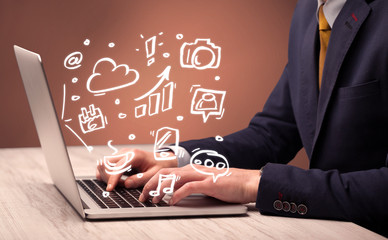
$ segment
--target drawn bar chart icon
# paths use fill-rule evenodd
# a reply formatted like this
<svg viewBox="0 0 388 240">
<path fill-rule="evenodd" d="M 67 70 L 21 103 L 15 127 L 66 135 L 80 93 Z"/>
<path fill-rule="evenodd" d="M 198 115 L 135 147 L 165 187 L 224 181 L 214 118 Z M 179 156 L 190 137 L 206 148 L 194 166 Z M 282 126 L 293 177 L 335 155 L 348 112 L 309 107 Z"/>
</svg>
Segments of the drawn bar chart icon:
<svg viewBox="0 0 388 240">
<path fill-rule="evenodd" d="M 140 105 L 135 108 L 135 118 L 139 118 L 146 115 L 148 111 L 148 115 L 151 116 L 158 114 L 160 111 L 164 112 L 168 110 L 172 109 L 173 95 L 174 87 L 175 87 L 173 82 L 171 82 L 163 86 L 162 90 L 159 92 L 153 93 L 148 96 L 148 104 L 144 104 Z"/>
</svg>

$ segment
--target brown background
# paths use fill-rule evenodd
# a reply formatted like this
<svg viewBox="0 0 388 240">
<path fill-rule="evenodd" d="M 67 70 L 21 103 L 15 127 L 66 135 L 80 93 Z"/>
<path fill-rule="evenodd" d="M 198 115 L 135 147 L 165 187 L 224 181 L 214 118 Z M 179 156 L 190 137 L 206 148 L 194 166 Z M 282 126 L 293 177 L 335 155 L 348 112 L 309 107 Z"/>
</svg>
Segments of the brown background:
<svg viewBox="0 0 388 240">
<path fill-rule="evenodd" d="M 62 111 L 63 85 L 66 85 L 65 119 L 72 119 L 68 124 L 89 145 L 103 145 L 113 139 L 112 145 L 138 143 L 153 143 L 154 139 L 149 132 L 167 126 L 180 129 L 181 140 L 229 134 L 247 126 L 252 116 L 263 108 L 265 101 L 278 80 L 286 63 L 288 34 L 291 18 L 297 0 L 235 0 L 231 1 L 217 0 L 186 1 L 180 0 L 157 1 L 141 0 L 124 0 L 108 1 L 104 0 L 70 1 L 40 0 L 32 1 L 8 1 L 0 0 L 0 31 L 1 37 L 0 78 L 0 147 L 16 147 L 39 146 L 39 143 L 18 70 L 12 47 L 15 44 L 39 53 L 42 57 L 59 118 Z M 126 64 L 140 73 L 139 81 L 135 85 L 100 96 L 95 96 L 86 90 L 86 81 L 91 74 L 95 63 L 103 57 L 112 58 L 118 64 Z M 159 80 L 156 76 L 162 72 L 167 65 L 171 65 L 170 82 L 177 83 L 174 95 L 173 109 L 153 116 L 148 116 L 136 119 L 134 115 L 134 108 L 147 101 L 133 101 L 154 86 Z M 221 66 L 217 69 L 200 70 L 181 68 L 179 62 L 179 49 L 184 42 L 192 43 L 197 38 L 210 38 L 214 44 L 221 47 Z M 211 115 L 205 124 L 201 115 L 190 115 L 190 105 L 193 94 L 190 89 L 195 83 L 204 88 L 226 91 L 224 116 L 220 121 Z M 85 134 L 81 132 L 78 117 L 81 108 L 94 103 L 108 117 L 108 124 L 105 129 Z M 156 44 L 155 63 L 148 67 L 144 41 L 153 36 L 157 36 L 157 43 L 163 43 L 162 47 Z M 64 60 L 71 52 L 81 51 L 84 57 L 80 68 L 70 71 L 64 67 Z M 66 142 L 70 145 L 81 145 L 80 141 L 61 122 Z M 299 154 L 292 164 L 307 168 L 307 159 L 304 152 Z M 79 101 L 70 101 L 72 94 L 81 96 Z M 128 138 L 129 134 L 136 134 L 136 139 L 132 142 Z M 128 114 L 125 119 L 118 119 L 118 113 Z M 83 44 L 86 38 L 91 40 L 89 47 Z M 184 116 L 184 121 L 177 121 L 177 115 Z M 163 58 L 162 53 L 170 53 L 170 58 Z M 176 38 L 177 33 L 183 35 L 182 41 Z M 107 47 L 110 42 L 116 43 L 114 48 Z M 79 78 L 76 83 L 71 82 L 74 77 Z M 115 99 L 120 99 L 120 104 L 115 104 Z M 221 77 L 217 82 L 215 76 Z"/>
</svg>

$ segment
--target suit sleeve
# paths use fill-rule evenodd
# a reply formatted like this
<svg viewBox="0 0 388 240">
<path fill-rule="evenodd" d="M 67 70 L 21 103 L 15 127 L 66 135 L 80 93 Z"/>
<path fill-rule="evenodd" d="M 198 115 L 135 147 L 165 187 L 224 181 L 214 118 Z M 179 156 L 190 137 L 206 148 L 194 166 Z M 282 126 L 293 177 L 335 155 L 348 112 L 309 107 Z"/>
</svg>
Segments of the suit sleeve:
<svg viewBox="0 0 388 240">
<path fill-rule="evenodd" d="M 288 83 L 287 67 L 286 67 L 278 83 L 265 104 L 263 111 L 255 115 L 247 128 L 227 136 L 225 136 L 223 142 L 217 142 L 214 138 L 210 138 L 199 140 L 195 140 L 179 143 L 183 147 L 192 155 L 193 150 L 200 148 L 216 151 L 226 157 L 231 167 L 235 167 L 249 169 L 257 169 L 269 162 L 276 163 L 287 163 L 294 158 L 297 152 L 301 149 L 302 145 L 293 114 L 291 98 L 289 94 Z"/>
<path fill-rule="evenodd" d="M 388 194 L 387 190 L 388 182 L 388 168 L 384 167 L 379 169 L 375 169 L 345 173 L 341 173 L 336 170 L 324 171 L 317 169 L 303 170 L 292 166 L 270 163 L 265 166 L 259 186 L 256 205 L 260 212 L 266 214 L 279 215 L 291 217 L 298 217 L 328 219 L 335 219 L 355 222 L 372 229 L 384 234 L 388 234 L 387 230 L 388 216 L 388 209 L 386 206 L 388 202 Z"/>
</svg>

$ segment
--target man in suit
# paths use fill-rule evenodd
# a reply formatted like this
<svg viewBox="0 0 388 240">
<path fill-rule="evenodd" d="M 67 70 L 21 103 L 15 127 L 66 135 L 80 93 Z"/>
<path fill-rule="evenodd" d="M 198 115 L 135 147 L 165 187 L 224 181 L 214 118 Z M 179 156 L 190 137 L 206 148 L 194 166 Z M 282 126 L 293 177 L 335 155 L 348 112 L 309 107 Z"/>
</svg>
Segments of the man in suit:
<svg viewBox="0 0 388 240">
<path fill-rule="evenodd" d="M 186 152 L 186 158 L 157 162 L 151 153 L 135 150 L 136 156 L 131 164 L 144 174 L 143 178 L 130 177 L 123 181 L 120 176 L 106 176 L 101 165 L 96 176 L 108 182 L 108 190 L 112 190 L 119 182 L 129 188 L 146 184 L 140 201 L 149 197 L 149 191 L 157 187 L 158 174 L 175 174 L 181 177 L 177 183 L 170 204 L 174 204 L 191 193 L 202 193 L 230 202 L 254 202 L 261 213 L 293 217 L 338 219 L 355 222 L 384 233 L 388 220 L 388 171 L 388 2 L 384 0 L 317 0 L 300 0 L 296 7 L 290 30 L 288 62 L 280 79 L 261 112 L 255 115 L 247 128 L 224 137 L 221 142 L 211 138 L 180 143 Z M 229 160 L 231 176 L 221 176 L 214 183 L 212 176 L 200 174 L 187 163 L 197 148 L 214 150 Z M 305 171 L 287 164 L 303 146 L 310 160 L 310 169 Z M 162 194 L 152 200 L 156 203 L 162 198 Z M 215 174 L 219 173 L 216 168 L 207 169 Z"/>
</svg>

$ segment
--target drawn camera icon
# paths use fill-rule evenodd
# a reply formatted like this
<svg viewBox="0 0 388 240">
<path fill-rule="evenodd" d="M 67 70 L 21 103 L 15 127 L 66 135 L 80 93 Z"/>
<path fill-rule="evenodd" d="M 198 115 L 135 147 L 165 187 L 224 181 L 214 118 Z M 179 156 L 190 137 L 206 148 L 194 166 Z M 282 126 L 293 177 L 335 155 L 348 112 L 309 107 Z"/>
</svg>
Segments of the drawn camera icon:
<svg viewBox="0 0 388 240">
<path fill-rule="evenodd" d="M 195 68 L 200 70 L 212 68 L 218 68 L 220 64 L 221 56 L 221 48 L 212 43 L 210 39 L 196 39 L 194 43 L 185 43 L 181 46 L 180 53 L 180 63 L 182 68 Z"/>
</svg>

